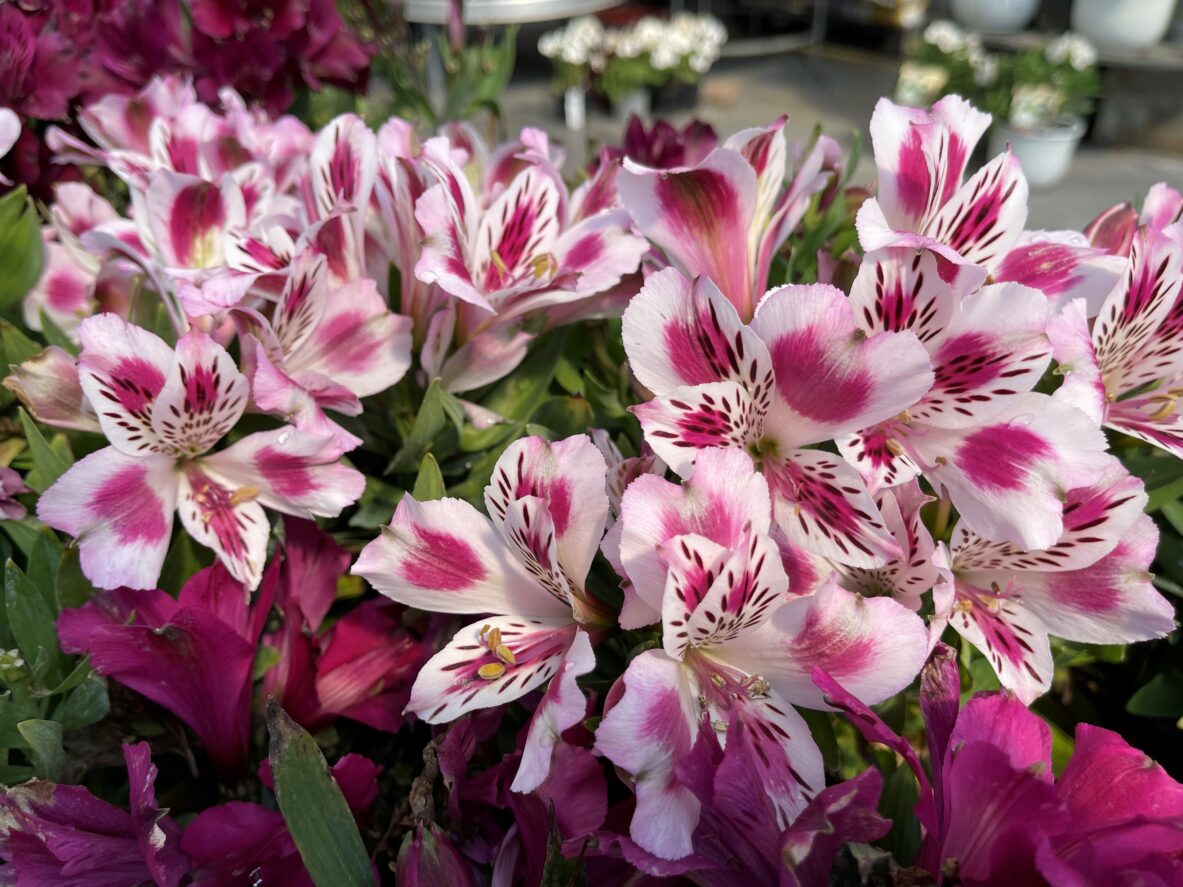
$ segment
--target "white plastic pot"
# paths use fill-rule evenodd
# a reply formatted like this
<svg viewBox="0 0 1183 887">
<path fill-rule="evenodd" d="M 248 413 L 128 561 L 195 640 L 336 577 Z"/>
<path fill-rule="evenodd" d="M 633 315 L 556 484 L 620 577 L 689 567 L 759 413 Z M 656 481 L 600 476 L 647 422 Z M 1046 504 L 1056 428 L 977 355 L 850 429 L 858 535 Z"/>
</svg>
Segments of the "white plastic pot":
<svg viewBox="0 0 1183 887">
<path fill-rule="evenodd" d="M 990 156 L 996 156 L 1006 150 L 1008 144 L 1019 162 L 1029 185 L 1034 188 L 1053 188 L 1061 182 L 1069 170 L 1078 145 L 1085 130 L 1085 122 L 1078 118 L 1061 125 L 1053 125 L 1041 130 L 1014 129 L 1005 124 L 999 124 L 992 130 L 990 140 Z"/>
<path fill-rule="evenodd" d="M 1071 27 L 1084 35 L 1102 50 L 1119 51 L 1139 51 L 1154 46 L 1162 40 L 1170 23 L 1177 0 L 1074 0 L 1071 13 Z"/>
<path fill-rule="evenodd" d="M 999 33 L 1020 31 L 1031 22 L 1039 8 L 1040 0 L 952 0 L 952 10 L 954 18 L 962 25 L 970 30 Z"/>
</svg>

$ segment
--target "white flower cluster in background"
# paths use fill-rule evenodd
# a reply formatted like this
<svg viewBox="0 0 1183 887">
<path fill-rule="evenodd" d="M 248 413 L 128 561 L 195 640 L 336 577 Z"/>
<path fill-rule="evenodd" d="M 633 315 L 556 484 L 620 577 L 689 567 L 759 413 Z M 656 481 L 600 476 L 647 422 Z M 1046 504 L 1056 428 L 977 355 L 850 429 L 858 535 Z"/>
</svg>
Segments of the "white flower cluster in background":
<svg viewBox="0 0 1183 887">
<path fill-rule="evenodd" d="M 1054 64 L 1062 64 L 1067 62 L 1078 71 L 1083 71 L 1095 64 L 1097 60 L 1097 53 L 1092 43 L 1080 34 L 1069 32 L 1057 38 L 1049 43 L 1045 51 L 1046 58 Z"/>
<path fill-rule="evenodd" d="M 589 68 L 593 71 L 601 71 L 608 58 L 634 59 L 647 56 L 655 71 L 672 71 L 685 63 L 697 74 L 705 74 L 717 59 L 726 40 L 726 29 L 718 19 L 706 14 L 678 13 L 668 20 L 647 15 L 628 27 L 606 29 L 592 16 L 574 19 L 564 27 L 544 34 L 539 41 L 539 50 L 544 57 L 571 65 Z"/>
<path fill-rule="evenodd" d="M 990 86 L 996 81 L 998 74 L 998 62 L 996 57 L 986 52 L 977 33 L 964 30 L 950 20 L 934 20 L 923 32 L 923 40 L 946 55 L 964 57 L 972 69 L 975 84 L 979 86 Z"/>
</svg>

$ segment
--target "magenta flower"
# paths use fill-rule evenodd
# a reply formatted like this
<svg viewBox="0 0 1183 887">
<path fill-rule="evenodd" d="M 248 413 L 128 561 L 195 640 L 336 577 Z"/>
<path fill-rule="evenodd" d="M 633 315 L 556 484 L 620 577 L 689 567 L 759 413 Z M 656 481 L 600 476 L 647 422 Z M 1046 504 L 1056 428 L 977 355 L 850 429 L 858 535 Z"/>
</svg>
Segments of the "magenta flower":
<svg viewBox="0 0 1183 887">
<path fill-rule="evenodd" d="M 1052 884 L 1112 883 L 1121 878 L 1173 884 L 1183 873 L 1180 855 L 1183 851 L 1183 788 L 1158 765 L 1110 731 L 1084 724 L 1077 727 L 1074 755 L 1058 780 L 1053 781 L 1050 730 L 1009 692 L 977 694 L 958 712 L 959 684 L 954 650 L 941 644 L 922 673 L 921 705 L 927 727 L 932 781 L 911 747 L 819 667 L 813 679 L 869 741 L 885 744 L 906 760 L 920 784 L 920 798 L 915 811 L 925 833 L 916 863 L 943 884 L 984 885 L 1029 880 L 1035 872 Z"/>
<path fill-rule="evenodd" d="M 23 520 L 27 515 L 27 508 L 15 498 L 19 494 L 30 493 L 18 472 L 9 467 L 0 467 L 0 517 L 9 520 Z"/>
<path fill-rule="evenodd" d="M 905 687 L 920 669 L 926 646 L 922 620 L 889 598 L 863 599 L 831 584 L 809 596 L 793 597 L 771 531 L 772 505 L 768 484 L 746 455 L 731 449 L 706 449 L 700 455 L 690 479 L 682 487 L 646 474 L 627 489 L 622 503 L 620 561 L 640 598 L 662 617 L 662 648 L 635 656 L 605 704 L 605 716 L 596 732 L 596 748 L 632 778 L 637 803 L 629 834 L 642 849 L 664 859 L 679 859 L 694 852 L 692 837 L 701 812 L 696 792 L 679 777 L 679 763 L 694 749 L 700 729 L 739 735 L 750 745 L 751 763 L 782 829 L 824 788 L 821 755 L 794 704 L 819 707 L 823 702 L 809 681 L 809 669 L 819 662 L 841 672 L 862 697 L 878 702 Z"/>
<path fill-rule="evenodd" d="M 6 862 L 5 875 L 14 884 L 52 884 L 64 887 L 123 887 L 130 884 L 154 883 L 163 887 L 179 887 L 190 869 L 189 862 L 180 849 L 181 829 L 156 803 L 154 784 L 157 772 L 147 742 L 122 746 L 130 790 L 128 812 L 97 798 L 82 786 L 62 785 L 36 780 L 8 788 L 0 798 L 4 824 L 0 831 L 0 858 Z"/>
<path fill-rule="evenodd" d="M 168 547 L 174 512 L 179 509 L 182 524 L 194 539 L 212 548 L 232 575 L 254 589 L 261 576 L 270 529 L 264 506 L 299 516 L 333 516 L 361 495 L 364 477 L 339 462 L 340 450 L 333 439 L 309 435 L 290 427 L 250 434 L 217 454 L 207 452 L 235 425 L 247 404 L 248 383 L 224 349 L 203 333 L 194 330 L 183 336 L 175 351 L 153 334 L 109 314 L 86 319 L 78 330 L 83 346 L 78 366 L 81 384 L 111 445 L 74 464 L 38 501 L 38 516 L 48 525 L 77 537 L 84 573 L 100 588 L 151 588 L 156 582 Z"/>
<path fill-rule="evenodd" d="M 68 38 L 21 11 L 19 4 L 7 3 L 0 7 L 0 80 L 0 105 L 14 110 L 23 116 L 41 120 L 62 119 L 67 116 L 69 103 L 77 94 L 80 87 L 78 75 L 79 65 Z"/>
<path fill-rule="evenodd" d="M 476 882 L 470 864 L 458 851 L 448 836 L 433 824 L 424 825 L 418 824 L 413 831 L 407 833 L 399 850 L 395 868 L 397 882 L 408 887 L 435 887 L 439 885 L 454 885 L 458 887 L 475 887 Z"/>
<path fill-rule="evenodd" d="M 1142 225 L 1160 233 L 1183 218 L 1183 194 L 1163 182 L 1158 182 L 1148 190 L 1140 213 L 1128 202 L 1115 205 L 1099 214 L 1083 231 L 1091 245 L 1102 249 L 1114 256 L 1129 256 L 1137 229 Z M 1090 317 L 1097 312 L 1090 311 Z"/>
<path fill-rule="evenodd" d="M 652 274 L 624 314 L 624 342 L 636 379 L 659 396 L 633 409 L 653 450 L 678 473 L 686 476 L 700 447 L 735 446 L 758 456 L 773 494 L 778 526 L 791 542 L 817 554 L 855 566 L 879 566 L 901 555 L 859 474 L 840 459 L 809 446 L 897 415 L 923 397 L 934 383 L 928 355 L 914 332 L 894 332 L 860 335 L 850 300 L 829 285 L 787 286 L 772 290 L 761 302 L 754 319 L 746 326 L 733 306 L 705 277 L 691 283 L 673 268 Z"/>
<path fill-rule="evenodd" d="M 194 574 L 175 599 L 162 590 L 135 591 L 128 589 L 100 592 L 81 608 L 63 611 L 57 623 L 63 650 L 88 655 L 95 670 L 133 689 L 178 716 L 200 737 L 220 775 L 235 775 L 245 766 L 250 738 L 252 674 L 258 639 L 275 595 L 275 570 L 263 585 L 253 605 L 247 605 L 248 589 L 219 564 Z"/>
<path fill-rule="evenodd" d="M 432 724 L 453 720 L 466 712 L 513 701 L 550 681 L 532 720 L 522 764 L 514 783 L 515 791 L 530 791 L 546 777 L 557 736 L 584 717 L 586 703 L 574 680 L 595 666 L 588 631 L 607 626 L 601 604 L 582 587 L 603 534 L 608 512 L 604 458 L 584 435 L 551 444 L 535 436 L 512 443 L 498 460 L 485 495 L 488 518 L 460 499 L 444 499 L 419 503 L 407 494 L 399 503 L 391 525 L 363 550 L 352 570 L 385 595 L 408 606 L 448 613 L 491 614 L 465 627 L 423 667 L 413 687 L 408 709 Z"/>
<path fill-rule="evenodd" d="M 312 887 L 313 883 L 280 811 L 244 801 L 231 801 L 200 812 L 186 829 L 180 845 L 191 861 L 197 883 L 236 885 L 244 883 L 281 884 L 296 887 Z M 331 768 L 331 772 L 355 817 L 364 813 L 377 797 L 377 778 L 382 768 L 361 755 L 349 754 L 340 758 Z M 275 790 L 267 761 L 260 767 L 260 778 L 270 789 Z"/>
<path fill-rule="evenodd" d="M 620 149 L 623 156 L 640 165 L 654 169 L 674 169 L 698 166 L 718 145 L 718 138 L 713 128 L 704 121 L 693 119 L 679 130 L 665 120 L 657 120 L 647 129 L 640 118 L 634 115 L 629 119 Z"/>
</svg>

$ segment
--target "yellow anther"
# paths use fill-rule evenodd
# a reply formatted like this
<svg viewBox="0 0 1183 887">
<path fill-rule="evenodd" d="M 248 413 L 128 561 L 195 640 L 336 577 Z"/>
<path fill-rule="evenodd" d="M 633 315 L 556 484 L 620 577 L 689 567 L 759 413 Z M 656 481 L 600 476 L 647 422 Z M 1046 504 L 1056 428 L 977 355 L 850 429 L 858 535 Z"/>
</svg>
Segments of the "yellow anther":
<svg viewBox="0 0 1183 887">
<path fill-rule="evenodd" d="M 249 485 L 235 489 L 230 496 L 230 503 L 232 507 L 243 503 L 252 501 L 258 497 L 261 491 L 258 486 Z"/>
<path fill-rule="evenodd" d="M 509 647 L 503 644 L 499 644 L 492 650 L 503 662 L 509 665 L 516 665 L 516 659 Z"/>
<path fill-rule="evenodd" d="M 478 670 L 479 677 L 488 680 L 494 680 L 502 676 L 506 670 L 505 665 L 500 662 L 492 662 L 482 665 Z"/>
<path fill-rule="evenodd" d="M 771 689 L 769 682 L 760 675 L 752 675 L 747 683 L 747 691 L 750 698 L 760 698 L 768 695 Z"/>
<path fill-rule="evenodd" d="M 557 271 L 558 263 L 556 259 L 552 254 L 547 253 L 535 257 L 531 260 L 531 264 L 534 277 L 538 279 L 551 276 Z"/>
<path fill-rule="evenodd" d="M 1160 421 L 1169 418 L 1175 411 L 1177 399 L 1177 395 L 1172 394 L 1159 395 L 1149 398 L 1150 402 L 1160 402 L 1161 406 L 1148 417 L 1151 421 Z"/>
<path fill-rule="evenodd" d="M 490 254 L 491 259 L 494 265 L 502 275 L 506 275 L 509 269 L 497 250 L 493 249 Z"/>
<path fill-rule="evenodd" d="M 903 456 L 905 451 L 902 445 L 894 439 L 889 439 L 885 441 L 885 446 L 892 455 L 897 458 Z"/>
</svg>

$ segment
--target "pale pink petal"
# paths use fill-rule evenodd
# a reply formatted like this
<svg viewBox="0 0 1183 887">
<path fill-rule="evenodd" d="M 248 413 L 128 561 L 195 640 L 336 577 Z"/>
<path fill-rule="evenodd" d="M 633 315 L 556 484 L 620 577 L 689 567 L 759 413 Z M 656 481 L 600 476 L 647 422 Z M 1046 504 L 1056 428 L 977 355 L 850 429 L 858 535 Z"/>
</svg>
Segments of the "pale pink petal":
<svg viewBox="0 0 1183 887">
<path fill-rule="evenodd" d="M 561 234 L 554 245 L 554 253 L 558 268 L 558 275 L 578 274 L 572 293 L 579 296 L 604 292 L 616 286 L 623 277 L 636 271 L 643 257 L 651 249 L 647 240 L 631 233 L 629 216 L 622 210 L 618 209 L 598 214 L 570 227 Z M 536 300 L 531 303 L 532 308 L 547 303 Z"/>
<path fill-rule="evenodd" d="M 1139 224 L 1138 214 L 1131 203 L 1127 201 L 1112 206 L 1102 212 L 1083 228 L 1083 234 L 1090 245 L 1103 250 L 1109 255 L 1118 256 L 1128 256 L 1133 237 Z"/>
<path fill-rule="evenodd" d="M 1053 394 L 1054 398 L 1079 409 L 1100 426 L 1105 415 L 1106 394 L 1088 324 L 1086 303 L 1081 298 L 1067 304 L 1048 321 L 1047 336 L 1052 344 L 1058 372 L 1064 377 L 1062 384 Z"/>
<path fill-rule="evenodd" d="M 187 465 L 181 470 L 177 507 L 182 524 L 194 540 L 212 549 L 232 576 L 252 590 L 258 586 L 266 558 L 270 527 L 263 507 L 248 494 L 244 497 L 241 490 L 195 462 Z"/>
<path fill-rule="evenodd" d="M 1005 590 L 999 592 L 975 587 L 958 580 L 956 596 L 948 622 L 963 637 L 977 648 L 990 662 L 1003 686 L 1011 690 L 1028 705 L 1050 688 L 1054 667 L 1047 631 L 1042 621 L 1017 597 Z"/>
<path fill-rule="evenodd" d="M 795 598 L 784 605 L 761 628 L 726 647 L 726 659 L 749 673 L 761 675 L 789 702 L 815 708 L 825 707 L 821 693 L 813 683 L 810 673 L 814 667 L 823 668 L 859 699 L 872 705 L 906 688 L 919 672 L 927 655 L 926 628 L 921 618 L 889 597 L 866 598 L 831 584 L 809 597 Z"/>
<path fill-rule="evenodd" d="M 40 497 L 37 509 L 39 518 L 48 525 L 76 537 L 83 572 L 99 588 L 155 588 L 167 552 L 176 502 L 178 481 L 171 458 L 149 455 L 129 456 L 110 446 L 79 460 Z"/>
<path fill-rule="evenodd" d="M 1041 378 L 1051 359 L 1052 347 L 1045 332 L 1051 307 L 1040 292 L 1020 284 L 1010 283 L 986 286 L 964 298 L 941 335 L 932 341 L 930 349 L 935 380 L 932 389 L 908 409 L 909 421 L 941 427 L 959 428 L 977 424 L 1005 407 L 1013 396 L 1031 390 Z"/>
<path fill-rule="evenodd" d="M 159 261 L 168 268 L 203 269 L 224 264 L 224 238 L 228 231 L 245 227 L 246 211 L 242 191 L 232 176 L 225 176 L 220 184 L 165 170 L 154 172 L 145 194 L 144 208 Z"/>
<path fill-rule="evenodd" d="M 1133 525 L 1123 533 L 1117 547 L 1095 563 L 1081 569 L 1056 573 L 1025 573 L 1018 577 L 1025 606 L 1040 617 L 1052 635 L 1083 643 L 1124 644 L 1166 636 L 1175 629 L 1174 607 L 1154 587 L 1149 569 L 1154 558 L 1159 536 L 1155 523 L 1148 515 L 1139 515 Z"/>
<path fill-rule="evenodd" d="M 251 395 L 255 405 L 260 410 L 280 417 L 303 432 L 323 437 L 331 437 L 343 453 L 360 446 L 362 441 L 331 420 L 323 411 L 315 395 L 295 381 L 269 360 L 262 347 L 253 342 L 253 337 L 244 336 L 240 339 L 244 352 L 251 347 L 255 348 L 254 362 L 255 366 L 251 379 Z M 340 409 L 345 405 L 338 400 L 333 406 L 343 412 L 355 415 L 361 412 L 361 404 L 350 394 L 353 400 L 348 409 Z"/>
<path fill-rule="evenodd" d="M 1103 250 L 1066 242 L 1059 232 L 1025 232 L 1017 244 L 1006 254 L 992 276 L 994 282 L 1014 281 L 1041 291 L 1054 306 L 1060 308 L 1077 297 L 1085 301 L 1089 316 L 1096 316 L 1104 301 L 1124 271 L 1125 263 L 1122 258 L 1108 254 Z M 1070 232 L 1079 238 L 1080 233 Z"/>
<path fill-rule="evenodd" d="M 771 363 L 765 345 L 755 333 L 741 322 L 736 310 L 709 278 L 700 277 L 692 282 L 673 267 L 649 275 L 639 293 L 630 302 L 623 316 L 623 338 L 631 370 L 642 385 L 659 395 L 681 386 L 727 381 L 739 383 L 748 388 L 757 402 L 767 402 L 772 384 Z"/>
<path fill-rule="evenodd" d="M 928 109 L 915 109 L 897 105 L 886 99 L 880 99 L 872 116 L 870 129 L 878 176 L 879 199 L 892 226 L 900 230 L 918 231 L 924 221 L 950 200 L 960 184 L 969 156 L 992 120 L 959 96 L 947 96 Z"/>
<path fill-rule="evenodd" d="M 1063 504 L 1067 490 L 1096 483 L 1109 465 L 1105 438 L 1084 413 L 1044 395 L 1028 394 L 1014 399 L 1013 405 L 976 428 L 961 430 L 931 429 L 912 438 L 909 444 L 923 467 L 925 475 L 935 487 L 945 487 L 966 524 L 988 540 L 1010 542 L 1024 549 L 1047 548 L 1061 536 Z"/>
<path fill-rule="evenodd" d="M 1161 231 L 1183 218 L 1183 193 L 1161 181 L 1150 187 L 1142 203 L 1139 223 L 1147 226 L 1156 231 Z"/>
<path fill-rule="evenodd" d="M 753 169 L 756 174 L 757 194 L 750 235 L 756 241 L 770 218 L 784 185 L 788 152 L 784 132 L 787 117 L 783 116 L 769 126 L 741 130 L 727 139 L 723 147 L 739 152 Z M 751 254 L 755 254 L 755 241 L 751 245 Z"/>
<path fill-rule="evenodd" d="M 686 536 L 676 537 L 662 545 L 670 570 L 663 600 L 663 647 L 672 658 L 681 659 L 689 646 L 702 648 L 723 645 L 752 631 L 769 618 L 776 605 L 784 600 L 789 584 L 776 546 L 767 535 L 753 533 L 743 546 L 733 552 L 723 549 L 723 559 L 703 558 L 701 567 L 693 547 L 702 537 Z M 712 556 L 714 543 L 708 543 L 707 553 Z"/>
<path fill-rule="evenodd" d="M 62 243 L 50 242 L 43 245 L 43 272 L 35 287 L 26 294 L 22 307 L 26 326 L 35 331 L 42 330 L 42 312 L 60 329 L 68 334 L 73 334 L 81 320 L 94 312 L 96 276 L 91 270 L 81 267 Z"/>
<path fill-rule="evenodd" d="M 389 527 L 383 528 L 380 536 L 365 547 L 352 569 L 385 595 L 405 605 L 438 612 L 515 614 L 554 619 L 571 619 L 571 605 L 556 598 L 538 583 L 489 521 L 467 502 L 449 498 L 419 503 L 408 494 L 401 499 Z"/>
<path fill-rule="evenodd" d="M 173 368 L 175 357 L 172 350 L 159 337 L 114 315 L 104 314 L 86 319 L 78 328 L 83 351 L 77 362 L 80 384 L 96 413 L 104 434 L 113 445 L 130 454 L 161 452 L 164 448 L 152 426 L 154 404 Z"/>
<path fill-rule="evenodd" d="M 994 159 L 968 180 L 924 227 L 921 233 L 951 248 L 966 261 L 988 269 L 995 269 L 1017 241 L 1024 229 L 1027 216 L 1028 186 L 1017 158 L 1008 151 Z"/>
<path fill-rule="evenodd" d="M 1070 490 L 1064 500 L 1062 534 L 1054 544 L 1043 550 L 1027 551 L 1005 542 L 995 542 L 983 538 L 960 522 L 952 535 L 953 568 L 958 571 L 992 571 L 1003 570 L 1053 572 L 1076 570 L 1091 565 L 1113 550 L 1141 518 L 1148 499 L 1141 480 L 1128 472 L 1116 458 L 1110 458 L 1107 468 L 1095 484 Z"/>
<path fill-rule="evenodd" d="M 836 456 L 821 450 L 790 450 L 781 462 L 769 456 L 764 458 L 764 470 L 773 493 L 774 512 L 778 526 L 790 541 L 812 553 L 852 566 L 875 567 L 899 558 L 902 553 L 899 545 L 887 529 L 878 508 L 858 472 Z"/>
<path fill-rule="evenodd" d="M 754 259 L 749 246 L 749 233 L 759 197 L 756 171 L 738 151 L 720 147 L 695 168 L 673 171 L 649 170 L 626 161 L 617 181 L 618 192 L 637 229 L 666 254 L 671 263 L 691 277 L 704 276 L 712 279 L 746 322 L 752 316 L 757 295 L 753 290 Z"/>
<path fill-rule="evenodd" d="M 539 497 L 543 502 L 554 530 L 558 561 L 556 567 L 581 588 L 604 534 L 609 506 L 606 489 L 607 466 L 602 454 L 586 435 L 577 435 L 554 443 L 535 436 L 520 439 L 511 444 L 498 459 L 484 494 L 486 510 L 495 525 L 500 525 L 513 502 L 526 497 Z"/>
<path fill-rule="evenodd" d="M 497 325 L 486 331 L 474 335 L 447 357 L 437 374 L 447 390 L 453 392 L 462 392 L 481 387 L 504 378 L 514 371 L 525 357 L 530 344 L 535 338 L 534 334 L 523 331 L 517 324 Z M 440 312 L 436 317 L 445 318 L 445 312 Z"/>
<path fill-rule="evenodd" d="M 331 298 L 326 258 L 307 248 L 301 252 L 291 261 L 280 297 L 271 316 L 271 326 L 278 344 L 285 355 L 294 354 L 317 330 L 323 321 L 327 306 Z"/>
<path fill-rule="evenodd" d="M 1177 399 L 1183 394 L 1183 378 L 1176 378 L 1145 394 L 1111 404 L 1107 411 L 1105 425 L 1123 433 L 1143 440 L 1179 458 L 1183 458 L 1183 415 L 1176 411 Z"/>
<path fill-rule="evenodd" d="M 298 348 L 289 351 L 284 365 L 293 372 L 315 372 L 347 388 L 361 398 L 382 392 L 403 377 L 411 363 L 411 319 L 390 311 L 372 279 L 364 279 L 348 283 L 328 294 L 318 321 Z"/>
<path fill-rule="evenodd" d="M 469 250 L 466 232 L 457 218 L 454 205 L 450 202 L 447 189 L 443 184 L 437 184 L 426 191 L 416 204 L 415 217 L 423 232 L 422 252 L 414 268 L 414 277 L 426 284 L 435 284 L 448 293 L 466 302 L 492 312 L 493 306 L 479 289 L 469 268 Z"/>
<path fill-rule="evenodd" d="M 309 435 L 289 426 L 271 431 L 252 433 L 227 448 L 203 458 L 202 463 L 227 482 L 237 487 L 241 496 L 254 495 L 264 507 L 299 517 L 333 517 L 358 500 L 364 490 L 365 480 L 361 473 L 339 462 L 341 450 L 332 438 Z"/>
<path fill-rule="evenodd" d="M 707 448 L 735 448 L 743 450 L 760 440 L 765 427 L 764 414 L 743 383 L 728 381 L 676 388 L 651 401 L 634 406 L 631 410 L 640 422 L 646 441 L 671 469 L 681 476 L 687 475 L 700 451 Z"/>
<path fill-rule="evenodd" d="M 748 455 L 736 449 L 710 449 L 701 452 L 690 480 L 680 487 L 655 475 L 643 475 L 631 483 L 622 498 L 621 517 L 620 563 L 625 574 L 632 582 L 639 597 L 651 607 L 660 609 L 666 582 L 666 568 L 658 547 L 672 537 L 692 532 L 728 548 L 735 548 L 749 531 L 767 533 L 772 519 L 768 485 L 763 476 L 756 472 Z"/>
<path fill-rule="evenodd" d="M 752 326 L 768 347 L 775 372 L 776 392 L 766 429 L 786 448 L 814 443 L 885 420 L 915 403 L 932 386 L 933 376 L 927 352 L 913 332 L 884 333 L 867 338 L 855 325 L 851 306 L 844 293 L 828 285 L 790 286 L 774 289 L 762 300 Z"/>
<path fill-rule="evenodd" d="M 203 332 L 193 329 L 178 340 L 175 360 L 164 385 L 160 390 L 151 414 L 152 427 L 158 439 L 175 454 L 191 457 L 205 453 L 234 426 L 245 410 L 249 393 L 249 383 L 226 350 Z"/>
<path fill-rule="evenodd" d="M 699 729 L 698 714 L 694 693 L 681 665 L 659 651 L 647 651 L 634 658 L 621 678 L 623 692 L 605 714 L 596 731 L 596 750 L 632 777 L 636 803 L 629 834 L 638 845 L 662 859 L 678 859 L 693 852 L 691 837 L 700 815 L 700 804 L 692 792 L 678 782 L 674 774 L 675 763 L 689 752 Z"/>
<path fill-rule="evenodd" d="M 378 157 L 376 137 L 361 119 L 355 115 L 347 114 L 336 118 L 320 131 L 309 159 L 309 173 L 314 207 L 318 218 L 324 218 L 334 211 L 347 207 L 363 209 L 368 205 L 377 170 Z"/>
<path fill-rule="evenodd" d="M 782 565 L 787 575 L 789 582 L 788 595 L 794 597 L 812 595 L 827 583 L 838 580 L 834 563 L 824 557 L 815 554 L 788 540 L 780 529 L 774 526 L 770 534 L 778 549 Z"/>
<path fill-rule="evenodd" d="M 570 647 L 579 631 L 570 620 L 503 616 L 490 616 L 461 629 L 446 646 L 422 667 L 412 689 L 407 709 L 429 723 L 446 723 L 472 710 L 501 705 L 519 698 L 540 686 L 558 672 Z"/>
<path fill-rule="evenodd" d="M 580 599 L 571 586 L 571 581 L 561 565 L 557 549 L 555 525 L 547 508 L 547 500 L 534 496 L 522 496 L 509 503 L 503 516 L 498 518 L 498 529 L 521 563 L 543 589 L 558 601 L 576 607 Z"/>
<path fill-rule="evenodd" d="M 645 601 L 638 595 L 621 562 L 620 546 L 623 524 L 618 519 L 609 529 L 604 538 L 601 550 L 620 580 L 620 587 L 623 597 L 618 623 L 625 629 L 634 629 L 657 623 L 661 617 L 659 609 Z"/>
<path fill-rule="evenodd" d="M 75 358 L 58 346 L 50 346 L 38 355 L 12 367 L 3 381 L 4 386 L 18 398 L 30 414 L 39 422 L 61 428 L 100 433 L 101 429 L 95 413 L 80 384 Z"/>
<path fill-rule="evenodd" d="M 589 636 L 577 629 L 571 644 L 532 717 L 517 773 L 511 786 L 513 791 L 528 793 L 534 791 L 550 774 L 553 749 L 561 740 L 562 733 L 581 723 L 587 715 L 587 700 L 575 679 L 590 672 L 595 668 L 595 660 Z"/>
</svg>

